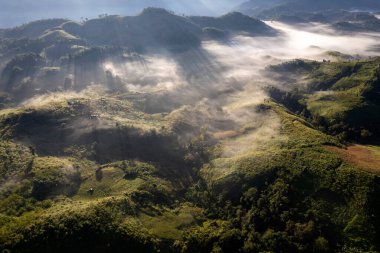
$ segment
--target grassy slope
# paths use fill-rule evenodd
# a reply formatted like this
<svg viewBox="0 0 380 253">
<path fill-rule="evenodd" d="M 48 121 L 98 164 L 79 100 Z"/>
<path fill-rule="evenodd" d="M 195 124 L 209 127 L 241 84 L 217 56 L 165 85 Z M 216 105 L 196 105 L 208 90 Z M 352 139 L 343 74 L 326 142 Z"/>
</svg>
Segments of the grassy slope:
<svg viewBox="0 0 380 253">
<path fill-rule="evenodd" d="M 59 234 L 64 233 L 63 241 L 75 243 L 80 246 L 84 241 L 75 239 L 75 235 L 80 236 L 84 229 L 91 231 L 100 241 L 107 240 L 114 243 L 109 250 L 121 251 L 129 247 L 128 236 L 132 235 L 131 242 L 136 244 L 136 252 L 153 251 L 157 246 L 156 237 L 171 240 L 180 238 L 182 229 L 196 225 L 198 218 L 202 216 L 202 210 L 189 204 L 177 203 L 171 208 L 177 190 L 170 181 L 162 177 L 162 171 L 156 167 L 157 164 L 140 162 L 136 160 L 120 161 L 108 164 L 100 164 L 86 159 L 88 151 L 75 147 L 67 149 L 67 153 L 59 157 L 33 155 L 34 149 L 20 144 L 16 145 L 13 141 L 13 136 L 17 136 L 24 123 L 20 118 L 31 113 L 41 114 L 58 120 L 68 118 L 86 120 L 91 117 L 96 117 L 100 121 L 118 122 L 119 127 L 125 125 L 139 130 L 141 135 L 152 130 L 160 131 L 167 124 L 160 115 L 147 115 L 134 109 L 128 101 L 107 97 L 94 97 L 89 101 L 85 96 L 73 98 L 72 94 L 54 94 L 39 100 L 35 100 L 18 109 L 1 111 L 2 132 L 1 151 L 1 174 L 4 181 L 1 188 L 1 223 L 0 235 L 1 247 L 19 251 L 27 252 L 29 247 L 39 240 L 55 240 L 51 231 L 45 229 L 47 225 Z M 30 247 L 30 251 L 43 250 L 44 245 Z M 60 243 L 55 246 L 61 250 L 72 250 Z M 91 188 L 95 189 L 93 193 L 88 193 Z M 33 144 L 41 145 L 40 141 Z M 94 251 L 100 250 L 94 246 Z M 179 184 L 178 177 L 175 182 Z M 113 227 L 114 231 L 108 230 Z"/>
<path fill-rule="evenodd" d="M 376 57 L 371 59 L 361 60 L 326 62 L 312 62 L 299 60 L 272 67 L 275 72 L 280 73 L 281 78 L 286 78 L 286 71 L 290 71 L 296 73 L 296 77 L 290 81 L 290 90 L 287 92 L 272 93 L 273 98 L 293 111 L 307 118 L 314 124 L 331 134 L 340 136 L 341 139 L 364 142 L 371 142 L 375 144 L 378 140 L 378 132 L 380 120 L 378 96 L 380 89 L 379 81 L 380 65 L 380 58 Z"/>
<path fill-rule="evenodd" d="M 363 92 L 368 89 L 370 84 L 368 82 L 375 78 L 380 64 L 379 60 L 371 60 L 369 61 L 339 62 L 327 63 L 323 64 L 310 75 L 310 82 L 315 86 L 322 88 L 328 91 L 312 94 L 308 97 L 307 102 L 308 109 L 313 113 L 327 118 L 329 121 L 336 120 L 343 117 L 343 115 L 362 105 L 366 102 L 363 96 Z"/>
<path fill-rule="evenodd" d="M 320 233 L 323 239 L 313 235 L 315 242 L 327 239 L 331 246 L 338 242 L 343 244 L 346 251 L 358 249 L 369 250 L 373 247 L 377 229 L 368 234 L 363 222 L 371 218 L 370 213 L 375 214 L 376 210 L 368 208 L 378 190 L 374 184 L 378 178 L 374 175 L 361 172 L 355 169 L 351 163 L 347 163 L 336 154 L 324 149 L 324 145 L 342 146 L 335 138 L 324 134 L 314 129 L 300 118 L 286 111 L 286 109 L 270 102 L 267 109 L 275 111 L 281 120 L 282 126 L 276 142 L 262 150 L 250 152 L 242 156 L 235 156 L 221 162 L 216 159 L 202 169 L 213 192 L 221 202 L 228 201 L 245 206 L 251 206 L 241 212 L 243 228 L 247 219 L 256 219 L 252 228 L 256 233 L 246 232 L 245 236 L 256 238 L 256 242 L 251 245 L 246 241 L 243 246 L 250 250 L 297 251 L 307 250 L 307 246 L 301 244 L 303 239 L 296 239 L 297 235 L 287 230 L 290 223 L 301 224 L 313 223 L 313 234 Z M 277 243 L 268 247 L 269 240 L 268 233 L 272 236 L 278 236 Z M 361 220 L 352 231 L 348 232 L 350 223 Z M 328 214 L 328 218 L 313 219 L 323 213 Z M 279 246 L 280 237 L 284 237 L 286 244 Z M 228 167 L 228 174 L 220 175 L 220 171 L 225 171 L 224 167 Z M 202 227 L 197 233 L 202 234 L 207 227 Z M 312 216 L 297 216 L 301 213 L 308 213 Z"/>
</svg>

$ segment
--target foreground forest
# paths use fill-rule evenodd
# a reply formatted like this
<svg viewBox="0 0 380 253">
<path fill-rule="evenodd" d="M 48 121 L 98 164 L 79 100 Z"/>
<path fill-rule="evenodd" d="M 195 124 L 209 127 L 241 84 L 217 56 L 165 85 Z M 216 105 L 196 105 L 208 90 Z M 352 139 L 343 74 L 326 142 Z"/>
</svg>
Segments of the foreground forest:
<svg viewBox="0 0 380 253">
<path fill-rule="evenodd" d="M 376 57 L 376 48 L 372 46 L 370 55 L 354 52 L 350 54 L 310 45 L 307 49 L 312 55 L 285 57 L 266 49 L 260 59 L 245 43 L 255 41 L 265 44 L 287 39 L 285 32 L 274 25 L 235 12 L 219 17 L 178 16 L 163 9 L 148 8 L 139 15 L 131 17 L 105 16 L 79 23 L 63 19 L 41 20 L 0 32 L 0 89 L 0 252 L 353 252 L 380 252 L 380 220 L 380 57 Z"/>
</svg>

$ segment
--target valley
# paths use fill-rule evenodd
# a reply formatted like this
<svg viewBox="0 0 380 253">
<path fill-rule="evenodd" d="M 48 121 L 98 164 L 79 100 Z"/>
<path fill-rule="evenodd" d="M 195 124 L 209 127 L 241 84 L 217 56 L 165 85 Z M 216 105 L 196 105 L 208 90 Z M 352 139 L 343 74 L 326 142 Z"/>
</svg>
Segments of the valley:
<svg viewBox="0 0 380 253">
<path fill-rule="evenodd" d="M 378 31 L 356 30 L 353 35 L 333 24 L 323 23 L 293 24 L 279 20 L 264 21 L 235 12 L 216 17 L 178 15 L 164 9 L 151 7 L 134 16 L 108 15 L 80 22 L 63 19 L 42 20 L 3 30 L 0 35 L 0 250 L 5 252 L 377 252 L 380 248 L 378 240 L 380 224 L 379 202 L 380 112 L 379 108 L 380 66 Z"/>
</svg>

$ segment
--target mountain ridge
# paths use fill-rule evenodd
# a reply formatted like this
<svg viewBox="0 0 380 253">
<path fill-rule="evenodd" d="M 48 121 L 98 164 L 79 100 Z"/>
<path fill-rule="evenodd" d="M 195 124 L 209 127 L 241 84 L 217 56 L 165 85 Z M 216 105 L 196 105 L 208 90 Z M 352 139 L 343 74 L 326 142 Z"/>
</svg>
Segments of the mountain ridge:
<svg viewBox="0 0 380 253">
<path fill-rule="evenodd" d="M 297 0 L 293 1 L 285 0 L 286 1 L 274 0 L 269 2 L 257 0 L 251 0 L 244 3 L 237 8 L 237 10 L 251 16 L 256 16 L 262 18 L 270 19 L 277 16 L 285 14 L 290 14 L 300 12 L 313 12 L 331 10 L 355 10 L 376 11 L 380 10 L 380 2 L 373 0 L 363 0 L 365 1 L 353 0 L 346 1 L 342 0 L 334 1 L 323 0 L 319 1 L 303 0 Z"/>
</svg>

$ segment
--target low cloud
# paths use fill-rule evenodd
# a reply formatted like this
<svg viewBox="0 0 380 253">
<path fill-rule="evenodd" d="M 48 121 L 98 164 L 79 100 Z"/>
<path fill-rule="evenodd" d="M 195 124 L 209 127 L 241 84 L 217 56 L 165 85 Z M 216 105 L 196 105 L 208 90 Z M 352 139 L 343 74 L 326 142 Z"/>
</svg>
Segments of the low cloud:
<svg viewBox="0 0 380 253">
<path fill-rule="evenodd" d="M 115 60 L 110 59 L 103 63 L 102 71 L 111 73 L 113 77 L 118 77 L 129 92 L 138 93 L 151 98 L 148 112 L 165 112 L 168 116 L 164 120 L 175 117 L 181 117 L 200 130 L 187 134 L 183 139 L 188 140 L 192 134 L 199 134 L 202 130 L 225 144 L 224 156 L 230 156 L 240 154 L 255 147 L 259 147 L 267 140 L 271 140 L 279 136 L 280 128 L 279 120 L 276 115 L 258 111 L 257 106 L 267 98 L 265 88 L 272 85 L 279 86 L 278 81 L 268 76 L 265 70 L 270 65 L 277 64 L 297 58 L 302 58 L 314 60 L 321 60 L 326 56 L 325 51 L 337 51 L 348 54 L 357 54 L 365 57 L 374 54 L 371 49 L 378 44 L 379 34 L 358 33 L 354 36 L 334 32 L 330 27 L 319 24 L 314 24 L 307 27 L 295 27 L 276 22 L 267 22 L 267 24 L 280 31 L 279 37 L 253 37 L 238 35 L 231 38 L 228 42 L 208 41 L 203 42 L 201 48 L 175 54 L 167 52 L 158 54 L 151 54 L 126 56 Z M 25 102 L 23 106 L 36 108 L 52 103 L 59 102 L 68 98 L 81 96 L 94 97 L 87 94 L 91 88 L 79 93 L 69 92 L 44 95 Z M 105 91 L 100 89 L 92 91 L 101 95 Z"/>
</svg>

